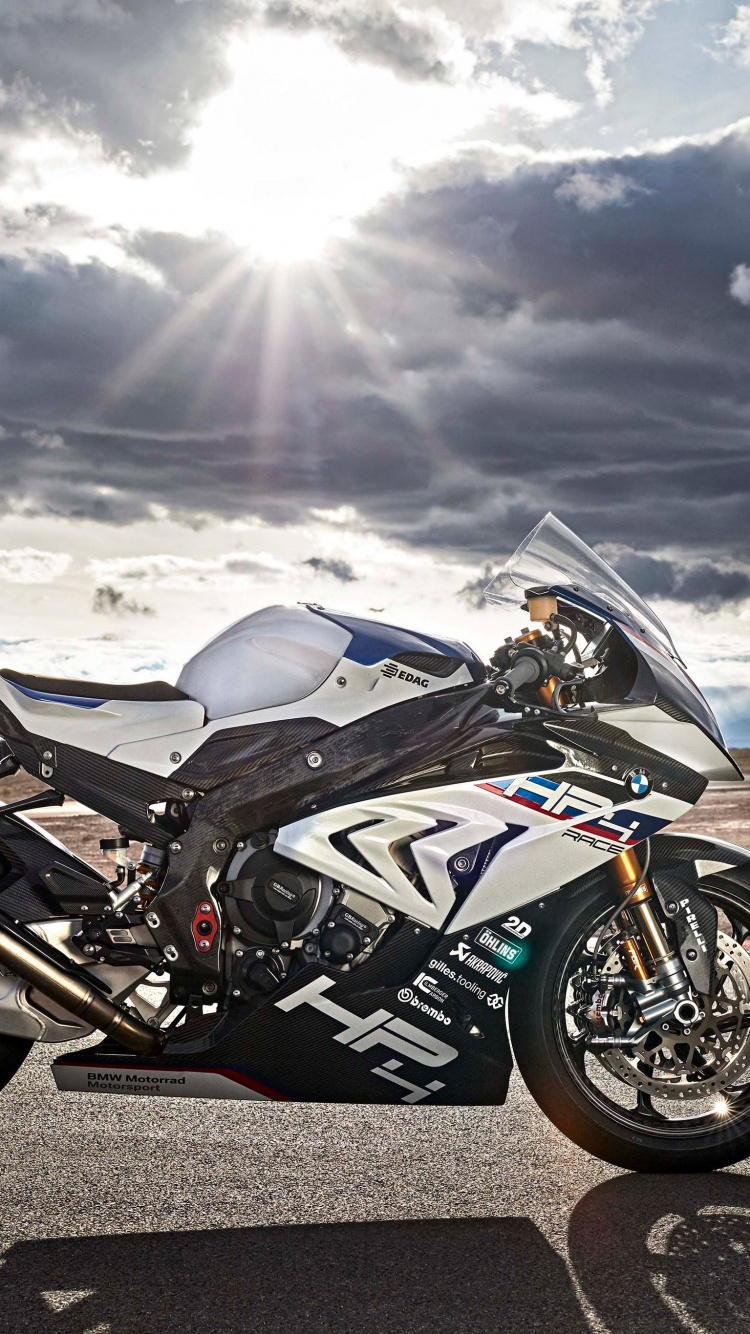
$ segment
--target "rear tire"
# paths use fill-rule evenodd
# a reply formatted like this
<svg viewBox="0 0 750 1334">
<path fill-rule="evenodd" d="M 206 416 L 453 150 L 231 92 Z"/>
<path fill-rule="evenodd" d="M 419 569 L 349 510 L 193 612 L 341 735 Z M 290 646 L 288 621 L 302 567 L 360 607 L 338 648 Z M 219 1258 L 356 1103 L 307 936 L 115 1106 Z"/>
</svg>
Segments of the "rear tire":
<svg viewBox="0 0 750 1334">
<path fill-rule="evenodd" d="M 703 1117 L 693 1123 L 673 1121 L 628 1109 L 622 1118 L 613 1102 L 611 1114 L 607 1109 L 608 1098 L 586 1093 L 586 1077 L 576 1078 L 571 1058 L 564 1054 L 565 1040 L 561 1033 L 560 998 L 561 979 L 575 943 L 591 923 L 611 911 L 612 893 L 600 882 L 571 905 L 571 916 L 546 938 L 538 939 L 529 970 L 514 982 L 510 998 L 509 1023 L 514 1052 L 522 1077 L 541 1110 L 572 1141 L 595 1156 L 624 1169 L 643 1172 L 707 1172 L 731 1165 L 750 1155 L 750 1088 L 738 1099 L 730 1117 L 725 1120 Z M 750 903 L 741 905 L 750 918 Z"/>
<path fill-rule="evenodd" d="M 12 1036 L 0 1034 L 0 1089 L 4 1088 L 11 1080 L 25 1059 L 33 1045 L 33 1040 Z"/>
</svg>

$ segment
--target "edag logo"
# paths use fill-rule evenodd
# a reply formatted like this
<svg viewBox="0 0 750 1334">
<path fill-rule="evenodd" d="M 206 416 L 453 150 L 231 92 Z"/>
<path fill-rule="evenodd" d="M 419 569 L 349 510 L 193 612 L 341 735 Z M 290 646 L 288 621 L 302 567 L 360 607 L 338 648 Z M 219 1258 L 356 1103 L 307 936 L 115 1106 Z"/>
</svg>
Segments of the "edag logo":
<svg viewBox="0 0 750 1334">
<path fill-rule="evenodd" d="M 405 670 L 400 669 L 396 663 L 391 662 L 387 662 L 381 670 L 381 674 L 388 678 L 393 678 L 416 684 L 424 688 L 428 687 L 429 683 L 428 678 L 421 677 Z"/>
</svg>

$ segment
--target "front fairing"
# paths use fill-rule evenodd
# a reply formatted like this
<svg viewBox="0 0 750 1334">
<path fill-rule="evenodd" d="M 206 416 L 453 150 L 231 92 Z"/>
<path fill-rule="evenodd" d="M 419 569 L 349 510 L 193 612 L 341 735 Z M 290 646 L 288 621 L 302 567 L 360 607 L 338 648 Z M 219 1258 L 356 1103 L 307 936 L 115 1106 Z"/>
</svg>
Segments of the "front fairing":
<svg viewBox="0 0 750 1334">
<path fill-rule="evenodd" d="M 621 702 L 642 706 L 659 702 L 662 706 L 666 705 L 699 727 L 725 752 L 726 746 L 718 722 L 700 690 L 692 680 L 680 658 L 662 642 L 658 642 L 645 626 L 639 624 L 625 613 L 589 595 L 584 596 L 568 587 L 556 586 L 554 590 L 562 602 L 590 611 L 616 631 L 632 650 L 637 664 L 637 669 L 627 695 Z"/>
</svg>

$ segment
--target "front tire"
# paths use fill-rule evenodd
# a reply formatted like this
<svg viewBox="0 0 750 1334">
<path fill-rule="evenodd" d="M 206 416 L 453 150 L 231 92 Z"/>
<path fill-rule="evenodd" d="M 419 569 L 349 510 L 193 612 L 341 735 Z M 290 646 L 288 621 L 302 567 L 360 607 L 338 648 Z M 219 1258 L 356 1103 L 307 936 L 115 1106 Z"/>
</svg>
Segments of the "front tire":
<svg viewBox="0 0 750 1334">
<path fill-rule="evenodd" d="M 509 1008 L 510 1035 L 520 1072 L 537 1105 L 568 1138 L 598 1158 L 625 1169 L 643 1172 L 705 1172 L 728 1166 L 750 1155 L 750 1083 L 739 1090 L 731 1089 L 731 1109 L 727 1115 L 714 1112 L 678 1119 L 663 1115 L 659 1101 L 627 1088 L 632 1105 L 622 1108 L 593 1082 L 586 1064 L 597 1060 L 565 1035 L 564 978 L 578 943 L 610 914 L 613 903 L 611 890 L 601 881 L 574 901 L 569 918 L 538 940 L 527 972 L 514 981 Z M 705 891 L 725 914 L 735 940 L 750 940 L 750 905 L 737 902 L 731 895 Z"/>
</svg>

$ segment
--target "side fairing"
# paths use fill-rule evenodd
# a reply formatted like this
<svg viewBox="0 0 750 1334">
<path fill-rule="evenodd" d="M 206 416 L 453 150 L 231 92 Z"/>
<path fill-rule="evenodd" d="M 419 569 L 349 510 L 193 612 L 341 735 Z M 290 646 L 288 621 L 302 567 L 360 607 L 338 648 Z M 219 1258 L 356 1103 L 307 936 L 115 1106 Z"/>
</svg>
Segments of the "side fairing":
<svg viewBox="0 0 750 1334">
<path fill-rule="evenodd" d="M 546 895 L 664 828 L 687 810 L 690 802 L 653 790 L 641 800 L 634 800 L 622 781 L 599 779 L 586 770 L 552 771 L 442 786 L 340 806 L 281 827 L 274 847 L 279 853 L 341 881 L 427 926 L 460 932 Z"/>
</svg>

